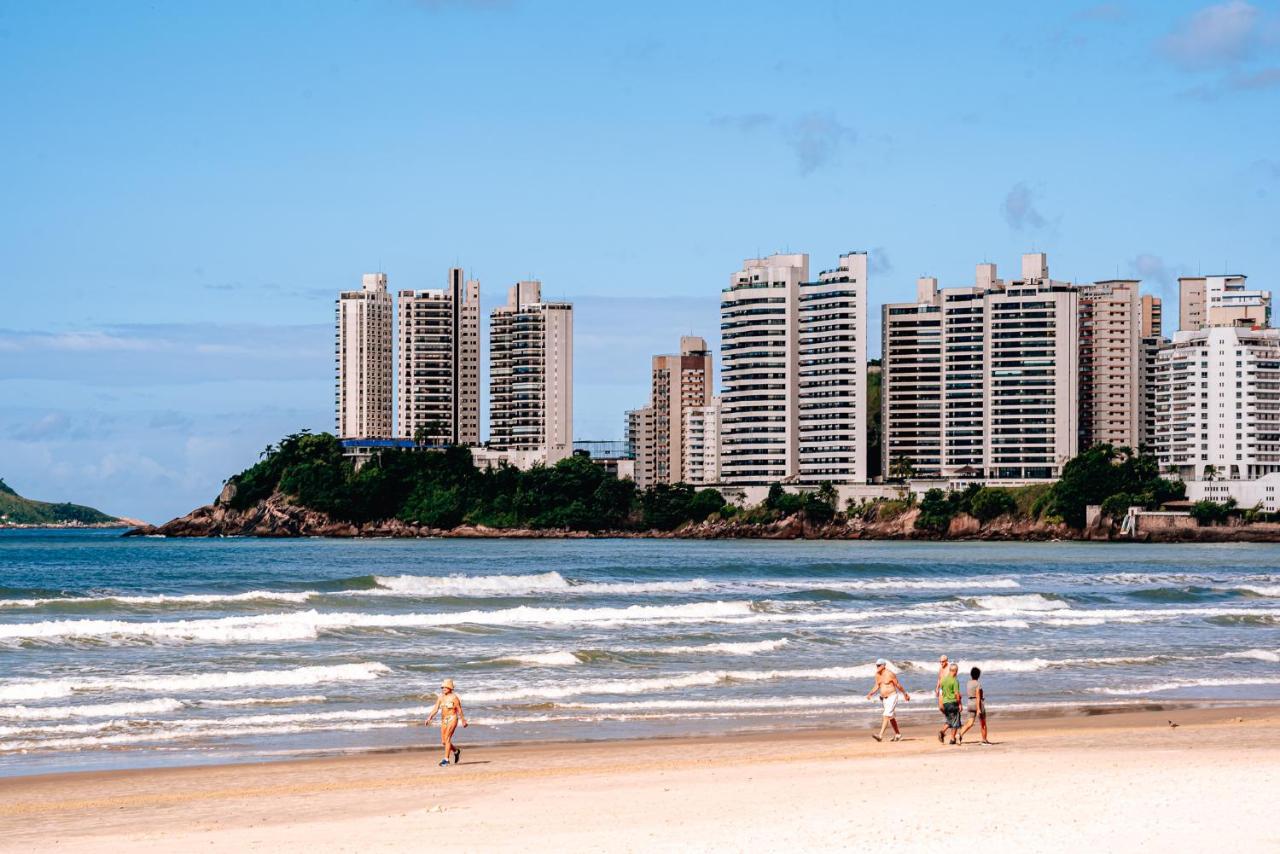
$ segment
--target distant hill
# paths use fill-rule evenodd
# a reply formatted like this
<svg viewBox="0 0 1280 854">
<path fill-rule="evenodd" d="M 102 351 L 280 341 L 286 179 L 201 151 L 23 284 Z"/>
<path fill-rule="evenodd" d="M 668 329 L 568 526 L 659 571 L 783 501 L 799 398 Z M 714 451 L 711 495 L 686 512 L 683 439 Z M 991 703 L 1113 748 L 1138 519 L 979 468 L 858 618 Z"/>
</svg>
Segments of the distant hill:
<svg viewBox="0 0 1280 854">
<path fill-rule="evenodd" d="M 69 503 L 50 503 L 23 498 L 0 478 L 0 526 L 95 526 L 104 527 L 129 525 L 130 521 L 111 516 L 91 507 Z"/>
</svg>

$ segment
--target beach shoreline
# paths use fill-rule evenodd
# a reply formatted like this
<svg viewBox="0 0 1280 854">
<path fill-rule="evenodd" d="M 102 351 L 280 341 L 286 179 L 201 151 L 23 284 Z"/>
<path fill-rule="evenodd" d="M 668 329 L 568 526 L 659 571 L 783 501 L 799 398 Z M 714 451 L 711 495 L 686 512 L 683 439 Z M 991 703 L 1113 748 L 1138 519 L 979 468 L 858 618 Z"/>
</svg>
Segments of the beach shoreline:
<svg viewBox="0 0 1280 854">
<path fill-rule="evenodd" d="M 896 804 L 899 844 L 919 842 L 942 816 L 928 808 L 928 788 L 936 785 L 940 803 L 955 809 L 954 776 L 981 783 L 970 794 L 996 810 L 984 815 L 1025 847 L 1058 850 L 1080 844 L 1081 836 L 1061 836 L 1065 826 L 1080 823 L 1079 803 L 1056 812 L 1055 786 L 1084 801 L 1110 796 L 1131 820 L 1109 831 L 1132 843 L 1179 839 L 1178 850 L 1196 847 L 1199 808 L 1220 828 L 1225 811 L 1236 823 L 1234 841 L 1275 842 L 1280 836 L 1265 818 L 1280 766 L 1272 731 L 1280 722 L 1280 705 L 1174 709 L 1164 703 L 1161 710 L 1036 718 L 991 717 L 993 745 L 940 746 L 930 717 L 904 719 L 905 742 L 876 744 L 865 727 L 711 736 L 520 744 L 470 743 L 464 730 L 462 765 L 438 769 L 437 730 L 423 730 L 422 749 L 240 764 L 50 774 L 0 779 L 0 824 L 4 850 L 283 850 L 420 849 L 424 831 L 446 833 L 469 849 L 522 849 L 536 833 L 538 847 L 561 851 L 676 847 L 695 850 L 740 849 L 750 840 L 788 839 L 773 819 L 789 813 L 802 823 L 791 828 L 808 848 L 837 848 L 851 843 L 870 812 Z M 1160 813 L 1149 823 L 1132 802 L 1157 797 Z M 859 803 L 851 813 L 821 808 L 835 798 Z M 660 834 L 681 826 L 679 846 Z M 1212 827 L 1204 827 L 1204 841 L 1219 839 Z M 1007 822 L 1022 811 L 1027 822 Z"/>
</svg>

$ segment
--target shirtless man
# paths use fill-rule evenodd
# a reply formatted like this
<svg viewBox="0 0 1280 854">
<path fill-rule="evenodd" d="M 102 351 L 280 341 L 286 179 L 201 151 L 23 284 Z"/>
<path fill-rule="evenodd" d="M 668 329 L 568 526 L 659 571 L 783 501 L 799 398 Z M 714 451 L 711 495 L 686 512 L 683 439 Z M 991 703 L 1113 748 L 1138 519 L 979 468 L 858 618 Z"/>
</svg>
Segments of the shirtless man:
<svg viewBox="0 0 1280 854">
<path fill-rule="evenodd" d="M 876 661 L 875 685 L 866 696 L 870 700 L 878 691 L 883 705 L 882 724 L 878 735 L 871 736 L 878 742 L 882 741 L 885 734 L 886 725 L 891 725 L 894 732 L 893 741 L 900 741 L 902 737 L 896 718 L 895 713 L 899 692 L 909 702 L 910 696 L 900 683 L 895 673 L 887 667 L 887 661 L 882 658 Z"/>
<path fill-rule="evenodd" d="M 939 695 L 942 681 L 949 674 L 949 660 L 947 654 L 942 654 L 939 659 L 939 669 L 935 686 L 935 698 Z"/>
</svg>

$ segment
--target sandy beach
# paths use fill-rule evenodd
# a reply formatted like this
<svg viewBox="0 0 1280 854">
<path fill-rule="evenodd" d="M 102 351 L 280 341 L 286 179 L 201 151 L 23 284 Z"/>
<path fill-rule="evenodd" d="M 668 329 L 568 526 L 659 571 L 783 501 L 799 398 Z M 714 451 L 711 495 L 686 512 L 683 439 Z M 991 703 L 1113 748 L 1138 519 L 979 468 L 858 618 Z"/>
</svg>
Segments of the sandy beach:
<svg viewBox="0 0 1280 854">
<path fill-rule="evenodd" d="M 931 728 L 909 724 L 902 744 L 877 744 L 864 729 L 806 731 L 780 738 L 760 736 L 466 747 L 460 766 L 438 769 L 434 750 L 273 763 L 27 777 L 0 781 L 0 847 L 7 851 L 400 851 L 447 845 L 458 850 L 766 850 L 785 846 L 806 849 L 926 850 L 980 840 L 983 850 L 1209 850 L 1227 842 L 1237 850 L 1270 850 L 1280 847 L 1280 827 L 1274 822 L 1274 794 L 1280 779 L 1280 748 L 1274 740 L 1280 709 L 1253 707 L 1128 713 L 1086 717 L 992 721 L 994 745 L 940 746 Z"/>
</svg>

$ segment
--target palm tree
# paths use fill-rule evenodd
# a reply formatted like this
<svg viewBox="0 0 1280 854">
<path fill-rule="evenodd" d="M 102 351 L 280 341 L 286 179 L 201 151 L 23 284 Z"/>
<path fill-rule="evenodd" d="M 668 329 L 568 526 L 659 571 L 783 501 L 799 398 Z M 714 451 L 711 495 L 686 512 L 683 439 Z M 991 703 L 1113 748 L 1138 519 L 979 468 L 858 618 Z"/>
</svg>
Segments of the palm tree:
<svg viewBox="0 0 1280 854">
<path fill-rule="evenodd" d="M 1204 469 L 1204 479 L 1209 482 L 1213 482 L 1218 477 L 1219 473 L 1218 468 L 1212 464 L 1207 464 Z"/>
<path fill-rule="evenodd" d="M 821 501 L 829 506 L 835 511 L 838 507 L 838 493 L 834 485 L 831 481 L 823 481 L 816 491 L 816 495 Z"/>
</svg>

